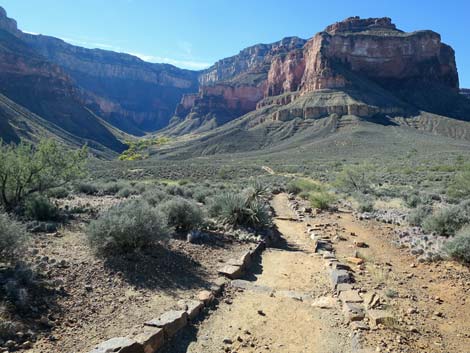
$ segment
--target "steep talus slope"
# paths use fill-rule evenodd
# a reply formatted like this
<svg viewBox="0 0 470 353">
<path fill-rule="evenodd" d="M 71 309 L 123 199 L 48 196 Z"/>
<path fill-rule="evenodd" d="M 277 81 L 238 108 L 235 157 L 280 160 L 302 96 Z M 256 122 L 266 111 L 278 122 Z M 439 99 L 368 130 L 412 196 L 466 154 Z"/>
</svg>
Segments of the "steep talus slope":
<svg viewBox="0 0 470 353">
<path fill-rule="evenodd" d="M 77 90 L 69 76 L 58 66 L 48 62 L 17 37 L 4 30 L 0 29 L 0 93 L 7 97 L 11 100 L 63 130 L 77 137 L 115 151 L 121 151 L 126 147 L 118 139 L 112 130 L 88 109 L 84 105 L 79 90 Z M 11 129 L 7 129 L 9 138 L 14 140 Z M 7 124 L 7 117 L 2 117 L 3 125 Z"/>
<path fill-rule="evenodd" d="M 74 81 L 82 90 L 86 105 L 96 113 L 114 125 L 126 131 L 136 134 L 142 134 L 146 131 L 153 131 L 166 126 L 183 94 L 196 91 L 198 86 L 198 72 L 180 69 L 171 65 L 147 63 L 134 56 L 97 49 L 87 49 L 69 44 L 59 39 L 47 36 L 26 34 L 17 29 L 16 21 L 8 18 L 4 9 L 0 7 L 0 28 L 12 34 L 24 42 L 50 62 L 60 66 Z"/>
</svg>

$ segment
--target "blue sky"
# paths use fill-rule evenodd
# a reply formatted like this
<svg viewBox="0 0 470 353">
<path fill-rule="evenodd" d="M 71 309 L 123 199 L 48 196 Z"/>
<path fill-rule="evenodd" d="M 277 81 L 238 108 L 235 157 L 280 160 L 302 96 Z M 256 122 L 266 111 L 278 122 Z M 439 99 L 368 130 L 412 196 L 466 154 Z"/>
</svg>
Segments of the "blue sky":
<svg viewBox="0 0 470 353">
<path fill-rule="evenodd" d="M 6 9 L 9 15 L 18 21 L 21 30 L 55 36 L 77 45 L 107 49 L 135 54 L 148 61 L 157 62 L 167 62 L 183 68 L 202 69 L 219 59 L 236 54 L 242 48 L 258 43 L 269 43 L 288 36 L 310 37 L 330 24 L 350 16 L 373 17 L 389 16 L 403 30 L 431 29 L 441 34 L 443 41 L 455 49 L 462 88 L 470 86 L 470 25 L 468 21 L 470 10 L 470 0 L 451 0 L 445 1 L 425 0 L 331 0 L 325 1 L 303 0 L 296 1 L 240 0 L 90 0 L 0 0 L 0 5 Z"/>
</svg>

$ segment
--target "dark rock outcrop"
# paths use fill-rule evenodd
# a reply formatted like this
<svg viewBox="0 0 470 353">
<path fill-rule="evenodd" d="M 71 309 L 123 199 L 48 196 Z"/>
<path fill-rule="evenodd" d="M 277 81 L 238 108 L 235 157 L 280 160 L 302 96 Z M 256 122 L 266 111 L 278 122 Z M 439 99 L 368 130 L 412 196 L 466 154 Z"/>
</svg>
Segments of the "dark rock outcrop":
<svg viewBox="0 0 470 353">
<path fill-rule="evenodd" d="M 470 89 L 461 89 L 460 92 L 462 95 L 470 99 Z"/>
</svg>

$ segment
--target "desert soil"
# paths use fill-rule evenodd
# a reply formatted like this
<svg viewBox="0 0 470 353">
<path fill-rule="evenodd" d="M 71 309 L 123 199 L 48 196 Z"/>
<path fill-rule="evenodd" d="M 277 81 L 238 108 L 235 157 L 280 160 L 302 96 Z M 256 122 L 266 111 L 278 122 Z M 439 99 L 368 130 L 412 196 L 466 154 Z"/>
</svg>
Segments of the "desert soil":
<svg viewBox="0 0 470 353">
<path fill-rule="evenodd" d="M 143 323 L 158 316 L 162 313 L 176 307 L 178 300 L 195 298 L 200 290 L 211 287 L 212 281 L 218 277 L 217 270 L 223 262 L 231 258 L 237 258 L 255 245 L 220 234 L 214 234 L 210 241 L 197 244 L 188 243 L 185 239 L 172 239 L 163 246 L 159 246 L 126 256 L 120 255 L 104 258 L 94 254 L 86 240 L 84 228 L 89 216 L 76 214 L 77 218 L 54 234 L 35 234 L 33 243 L 26 256 L 28 261 L 35 264 L 37 271 L 43 276 L 55 283 L 53 291 L 44 300 L 47 307 L 37 309 L 45 313 L 39 322 L 37 331 L 41 337 L 28 352 L 37 353 L 85 353 L 101 342 L 116 336 L 130 336 L 141 331 Z M 108 207 L 113 199 L 90 197 L 86 200 L 74 200 L 73 206 L 79 205 L 101 209 Z"/>
<path fill-rule="evenodd" d="M 404 249 L 397 249 L 391 243 L 394 226 L 377 222 L 356 219 L 350 210 L 322 213 L 299 221 L 288 219 L 297 217 L 288 205 L 287 195 L 283 194 L 274 197 L 273 204 L 277 216 L 276 223 L 284 243 L 263 253 L 260 263 L 254 267 L 254 274 L 244 279 L 249 282 L 242 290 L 237 285 L 229 289 L 217 308 L 207 318 L 181 334 L 167 347 L 166 352 L 298 352 L 360 352 L 354 342 L 360 341 L 366 352 L 470 352 L 470 275 L 468 269 L 452 262 L 430 263 L 420 263 Z M 324 233 L 331 234 L 338 259 L 346 263 L 348 257 L 361 256 L 366 262 L 360 266 L 353 266 L 356 280 L 355 286 L 362 294 L 374 292 L 379 296 L 381 305 L 395 317 L 396 323 L 389 327 L 380 326 L 355 333 L 357 339 L 353 339 L 353 330 L 344 320 L 340 309 L 321 309 L 311 306 L 312 301 L 321 296 L 331 296 L 332 291 L 325 263 L 312 249 L 313 242 L 305 230 L 315 224 L 322 224 Z M 366 247 L 357 248 L 362 241 Z"/>
</svg>

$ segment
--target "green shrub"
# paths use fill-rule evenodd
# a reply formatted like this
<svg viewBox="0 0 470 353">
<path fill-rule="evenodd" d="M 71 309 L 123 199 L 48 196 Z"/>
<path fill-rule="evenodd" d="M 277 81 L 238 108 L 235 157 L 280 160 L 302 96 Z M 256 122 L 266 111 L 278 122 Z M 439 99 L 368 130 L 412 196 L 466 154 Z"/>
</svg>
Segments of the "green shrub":
<svg viewBox="0 0 470 353">
<path fill-rule="evenodd" d="M 458 230 L 468 223 L 470 223 L 470 201 L 466 201 L 457 205 L 442 209 L 439 210 L 425 218 L 423 222 L 423 229 L 427 232 L 435 232 L 441 235 L 448 236 L 455 235 Z"/>
<path fill-rule="evenodd" d="M 457 199 L 466 198 L 470 197 L 470 169 L 467 165 L 464 170 L 456 174 L 452 182 L 449 186 L 447 192 L 449 196 Z"/>
<path fill-rule="evenodd" d="M 15 209 L 24 202 L 25 198 L 30 196 L 39 192 L 46 192 L 51 189 L 63 186 L 84 176 L 85 172 L 85 165 L 88 153 L 86 147 L 79 150 L 71 150 L 65 146 L 58 143 L 52 139 L 43 139 L 36 146 L 23 142 L 17 145 L 4 145 L 0 140 L 0 204 L 8 211 Z"/>
<path fill-rule="evenodd" d="M 26 232 L 24 226 L 20 223 L 11 218 L 10 216 L 5 213 L 0 211 L 0 262 L 13 259 L 21 250 L 23 244 L 26 239 Z"/>
<path fill-rule="evenodd" d="M 193 199 L 198 202 L 203 203 L 205 204 L 208 197 L 212 194 L 209 190 L 201 188 L 197 188 L 193 194 Z"/>
<path fill-rule="evenodd" d="M 55 188 L 48 191 L 47 195 L 50 197 L 58 199 L 64 199 L 68 197 L 70 193 L 68 189 L 65 187 L 57 187 L 59 188 Z"/>
<path fill-rule="evenodd" d="M 321 192 L 311 192 L 309 195 L 309 200 L 312 206 L 312 207 L 324 210 L 328 209 L 335 200 L 335 197 L 331 194 L 327 192 L 323 191 L 319 191 Z"/>
<path fill-rule="evenodd" d="M 219 218 L 225 223 L 234 226 L 241 226 L 252 227 L 256 229 L 266 228 L 271 226 L 271 219 L 268 207 L 265 203 L 257 199 L 251 200 L 245 195 L 242 193 L 227 192 L 215 197 L 212 201 L 209 210 L 211 216 Z"/>
<path fill-rule="evenodd" d="M 358 165 L 351 165 L 344 167 L 342 171 L 338 174 L 335 181 L 335 185 L 341 190 L 345 192 L 354 192 L 369 193 L 372 189 L 372 183 L 374 182 L 375 176 L 372 171 L 373 169 L 371 165 L 367 163 L 363 163 Z"/>
<path fill-rule="evenodd" d="M 177 231 L 184 232 L 199 228 L 204 223 L 204 216 L 202 210 L 193 202 L 180 197 L 178 197 L 167 201 L 160 205 L 159 208 L 166 216 L 168 221 L 168 225 L 175 228 Z"/>
<path fill-rule="evenodd" d="M 427 205 L 420 205 L 415 209 L 410 212 L 407 218 L 408 219 L 408 223 L 413 226 L 421 226 L 424 219 L 429 216 L 432 212 L 432 207 L 431 207 Z"/>
<path fill-rule="evenodd" d="M 150 246 L 159 241 L 167 238 L 168 234 L 167 220 L 164 214 L 152 207 L 147 202 L 140 200 L 132 200 L 115 205 L 106 211 L 100 214 L 99 218 L 91 222 L 87 229 L 87 235 L 91 245 L 100 253 L 114 252 L 129 253 Z"/>
<path fill-rule="evenodd" d="M 158 189 L 153 189 L 147 191 L 142 195 L 143 199 L 147 201 L 150 205 L 154 207 L 158 205 L 169 198 L 169 195 L 162 190 Z"/>
<path fill-rule="evenodd" d="M 98 189 L 97 185 L 87 182 L 82 182 L 77 185 L 77 192 L 82 193 L 88 195 L 95 195 L 99 193 L 99 189 Z"/>
<path fill-rule="evenodd" d="M 445 250 L 450 257 L 458 261 L 465 263 L 470 264 L 470 227 L 465 227 L 457 233 L 455 237 L 446 244 Z"/>
<path fill-rule="evenodd" d="M 166 188 L 166 192 L 170 195 L 175 196 L 186 197 L 184 198 L 192 197 L 192 191 L 185 187 L 184 187 L 177 185 L 169 185 Z"/>
<path fill-rule="evenodd" d="M 101 188 L 103 194 L 108 195 L 116 195 L 121 189 L 125 188 L 128 184 L 124 182 L 111 182 L 104 184 Z"/>
<path fill-rule="evenodd" d="M 416 208 L 422 201 L 419 195 L 415 194 L 406 194 L 405 199 L 405 203 L 408 207 L 412 208 Z"/>
<path fill-rule="evenodd" d="M 358 206 L 358 211 L 361 212 L 373 212 L 374 210 L 374 204 L 373 200 L 366 198 L 364 198 L 360 200 Z"/>
<path fill-rule="evenodd" d="M 311 180 L 303 178 L 299 178 L 292 181 L 287 184 L 286 189 L 289 193 L 298 194 L 303 193 L 301 192 L 308 193 L 314 191 L 322 191 L 323 187 L 319 184 Z"/>
<path fill-rule="evenodd" d="M 53 204 L 52 204 L 48 198 L 42 195 L 37 195 L 31 197 L 26 200 L 25 205 L 25 216 L 30 219 L 41 221 L 48 221 L 57 220 L 59 217 L 59 211 L 57 207 Z"/>
<path fill-rule="evenodd" d="M 122 198 L 128 198 L 129 196 L 138 194 L 138 192 L 135 188 L 131 187 L 123 187 L 116 195 L 117 197 Z"/>
</svg>

